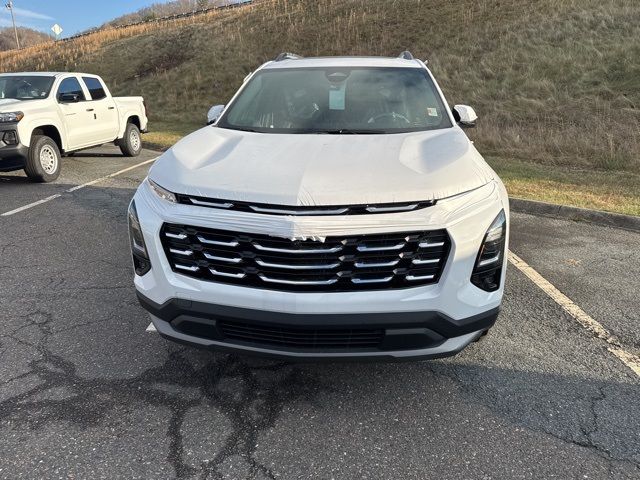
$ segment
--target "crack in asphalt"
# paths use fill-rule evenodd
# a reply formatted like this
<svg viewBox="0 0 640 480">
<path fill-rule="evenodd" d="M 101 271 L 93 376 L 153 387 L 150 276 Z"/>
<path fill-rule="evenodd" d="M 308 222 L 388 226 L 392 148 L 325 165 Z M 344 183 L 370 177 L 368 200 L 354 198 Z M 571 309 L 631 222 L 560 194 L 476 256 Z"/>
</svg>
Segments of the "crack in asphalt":
<svg viewBox="0 0 640 480">
<path fill-rule="evenodd" d="M 0 401 L 0 421 L 11 419 L 11 424 L 37 430 L 52 422 L 70 422 L 84 428 L 95 426 L 119 405 L 137 402 L 168 409 L 171 413 L 166 434 L 169 441 L 167 460 L 174 470 L 177 478 L 224 478 L 219 469 L 230 456 L 238 455 L 248 463 L 252 477 L 259 475 L 272 479 L 276 478 L 271 469 L 259 462 L 254 456 L 259 434 L 274 425 L 286 405 L 299 400 L 313 401 L 319 385 L 316 380 L 292 365 L 285 363 L 251 365 L 246 359 L 232 355 L 213 356 L 202 366 L 195 368 L 183 355 L 185 349 L 171 352 L 162 365 L 151 368 L 130 379 L 88 379 L 78 375 L 75 364 L 47 348 L 47 343 L 52 334 L 49 324 L 52 320 L 52 316 L 39 309 L 26 316 L 38 316 L 44 320 L 29 322 L 41 330 L 42 337 L 37 343 L 30 343 L 9 334 L 4 337 L 34 348 L 42 357 L 28 362 L 29 370 L 10 381 L 34 375 L 41 382 L 29 390 Z M 222 448 L 209 460 L 202 462 L 199 469 L 187 464 L 182 427 L 189 409 L 204 403 L 214 406 L 231 421 L 233 428 Z M 187 398 L 179 393 L 169 393 L 157 388 L 159 382 L 183 389 L 194 389 L 200 393 L 196 398 Z M 65 388 L 71 393 L 64 399 L 44 399 L 35 397 L 54 388 Z M 239 396 L 225 390 L 221 383 L 225 379 L 240 379 L 243 393 Z M 259 373 L 266 371 L 280 373 L 279 378 L 266 383 Z"/>
<path fill-rule="evenodd" d="M 605 386 L 597 386 L 598 394 L 589 398 L 589 407 L 592 420 L 590 429 L 580 425 L 579 429 L 585 440 L 576 439 L 550 430 L 541 425 L 531 425 L 527 423 L 526 427 L 532 430 L 541 432 L 565 443 L 574 445 L 592 450 L 596 454 L 607 462 L 609 469 L 613 472 L 613 462 L 627 463 L 640 469 L 640 462 L 630 458 L 619 457 L 612 454 L 611 451 L 593 441 L 592 436 L 598 432 L 598 425 L 599 417 L 596 409 L 596 405 L 606 399 Z M 477 397 L 477 393 L 474 388 L 469 386 L 469 379 L 463 377 L 461 366 L 453 364 L 445 365 L 438 363 L 428 364 L 427 368 L 435 375 L 442 377 L 453 379 L 459 384 L 461 388 L 472 396 Z M 486 404 L 487 407 L 495 412 L 501 417 L 503 412 L 499 406 L 494 404 Z M 446 374 L 439 370 L 445 370 Z"/>
</svg>

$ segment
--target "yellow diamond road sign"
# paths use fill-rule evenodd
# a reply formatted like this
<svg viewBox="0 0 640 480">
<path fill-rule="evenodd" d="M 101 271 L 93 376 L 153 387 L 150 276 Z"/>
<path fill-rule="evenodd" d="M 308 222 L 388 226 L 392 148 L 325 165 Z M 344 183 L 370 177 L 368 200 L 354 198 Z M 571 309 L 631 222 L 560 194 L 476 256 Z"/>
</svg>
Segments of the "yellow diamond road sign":
<svg viewBox="0 0 640 480">
<path fill-rule="evenodd" d="M 62 33 L 63 29 L 57 24 L 55 24 L 51 29 L 56 36 L 58 36 Z"/>
</svg>

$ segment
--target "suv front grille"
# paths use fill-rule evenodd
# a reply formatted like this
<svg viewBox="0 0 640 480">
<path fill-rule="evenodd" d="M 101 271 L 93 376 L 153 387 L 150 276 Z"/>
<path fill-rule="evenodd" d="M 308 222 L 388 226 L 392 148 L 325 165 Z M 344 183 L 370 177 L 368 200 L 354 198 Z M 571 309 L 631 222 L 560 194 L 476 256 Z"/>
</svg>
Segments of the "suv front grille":
<svg viewBox="0 0 640 480">
<path fill-rule="evenodd" d="M 164 224 L 161 230 L 161 240 L 167 257 L 174 272 L 202 280 L 266 289 L 289 291 L 343 291 L 406 288 L 437 283 L 443 270 L 450 248 L 450 240 L 445 230 L 384 234 L 376 234 L 341 237 L 327 237 L 324 242 L 313 240 L 293 240 L 265 235 L 233 232 L 180 225 Z"/>
</svg>

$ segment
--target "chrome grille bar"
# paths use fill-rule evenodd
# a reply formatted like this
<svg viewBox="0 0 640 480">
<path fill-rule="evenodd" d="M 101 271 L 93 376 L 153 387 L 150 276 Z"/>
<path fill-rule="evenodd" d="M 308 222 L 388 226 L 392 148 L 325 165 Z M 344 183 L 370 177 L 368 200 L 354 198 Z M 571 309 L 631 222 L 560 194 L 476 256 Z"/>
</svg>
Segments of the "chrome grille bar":
<svg viewBox="0 0 640 480">
<path fill-rule="evenodd" d="M 338 281 L 337 277 L 325 280 L 293 280 L 277 279 L 269 277 L 263 274 L 258 275 L 263 281 L 271 283 L 283 284 L 288 285 L 311 286 L 311 285 L 316 286 L 322 285 L 323 286 L 332 285 Z"/>
<path fill-rule="evenodd" d="M 224 241 L 210 240 L 198 235 L 197 238 L 199 242 L 209 245 L 213 245 L 229 247 L 236 247 L 240 244 L 239 243 L 238 241 Z"/>
<path fill-rule="evenodd" d="M 437 259 L 414 259 L 412 260 L 412 264 L 418 265 L 431 264 L 435 264 L 439 263 L 440 259 L 436 258 Z"/>
<path fill-rule="evenodd" d="M 422 242 L 419 244 L 419 248 L 436 248 L 443 247 L 445 244 L 445 242 L 437 242 L 431 243 L 427 241 L 426 242 Z"/>
<path fill-rule="evenodd" d="M 247 276 L 245 273 L 234 273 L 222 272 L 217 270 L 213 268 L 208 269 L 212 275 L 220 276 L 230 278 L 241 279 Z"/>
<path fill-rule="evenodd" d="M 406 280 L 410 281 L 414 281 L 431 280 L 435 278 L 435 275 L 421 275 L 423 276 L 415 275 L 406 275 Z"/>
<path fill-rule="evenodd" d="M 342 250 L 343 246 L 339 246 L 328 248 L 299 249 L 292 249 L 273 247 L 268 247 L 254 242 L 253 245 L 256 249 L 260 251 L 280 253 L 295 254 L 314 254 L 335 253 Z"/>
<path fill-rule="evenodd" d="M 186 271 L 192 272 L 196 272 L 200 270 L 201 269 L 197 266 L 189 266 L 175 263 L 175 268 Z"/>
<path fill-rule="evenodd" d="M 293 264 L 283 264 L 268 262 L 266 262 L 260 259 L 255 259 L 256 263 L 260 266 L 270 268 L 276 268 L 292 270 L 317 270 L 332 269 L 337 267 L 341 264 L 339 262 L 328 264 L 301 265 Z"/>
<path fill-rule="evenodd" d="M 355 277 L 350 280 L 355 284 L 366 284 L 381 283 L 385 283 L 390 282 L 393 278 L 393 276 L 387 276 L 389 277 L 380 278 L 376 278 L 364 279 Z"/>
<path fill-rule="evenodd" d="M 175 239 L 182 240 L 186 239 L 188 237 L 187 235 L 183 233 L 177 234 L 170 232 L 165 232 L 165 236 L 169 238 Z"/>
<path fill-rule="evenodd" d="M 227 257 L 223 257 L 215 255 L 205 252 L 204 255 L 208 260 L 220 261 L 237 264 L 241 262 L 243 258 L 239 257 L 235 257 L 231 258 Z"/>
<path fill-rule="evenodd" d="M 388 251 L 393 251 L 402 249 L 406 244 L 405 242 L 393 245 L 379 246 L 359 245 L 356 249 L 360 252 Z"/>
<path fill-rule="evenodd" d="M 394 260 L 386 262 L 365 262 L 359 261 L 354 264 L 356 268 L 376 268 L 389 267 L 397 265 L 400 261 L 400 258 Z"/>
<path fill-rule="evenodd" d="M 191 256 L 193 255 L 193 251 L 188 249 L 186 250 L 182 250 L 174 248 L 171 248 L 170 251 L 172 253 L 184 256 Z"/>
</svg>

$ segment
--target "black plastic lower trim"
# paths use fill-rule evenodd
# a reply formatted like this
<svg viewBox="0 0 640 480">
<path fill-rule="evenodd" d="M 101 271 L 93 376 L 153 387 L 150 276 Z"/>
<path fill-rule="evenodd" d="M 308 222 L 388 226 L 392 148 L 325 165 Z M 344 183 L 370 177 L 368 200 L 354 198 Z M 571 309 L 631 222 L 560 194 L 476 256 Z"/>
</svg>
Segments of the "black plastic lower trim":
<svg viewBox="0 0 640 480">
<path fill-rule="evenodd" d="M 181 322 L 194 320 L 203 322 L 232 321 L 250 323 L 258 326 L 262 325 L 305 328 L 329 329 L 334 328 L 384 328 L 391 332 L 403 329 L 427 329 L 437 335 L 430 334 L 433 341 L 438 337 L 448 339 L 479 331 L 487 330 L 493 326 L 499 314 L 499 307 L 461 320 L 455 320 L 439 312 L 430 311 L 418 312 L 403 312 L 348 314 L 295 314 L 265 311 L 225 306 L 179 299 L 172 299 L 162 304 L 157 304 L 137 291 L 138 299 L 143 307 L 153 316 L 178 326 Z"/>
</svg>

